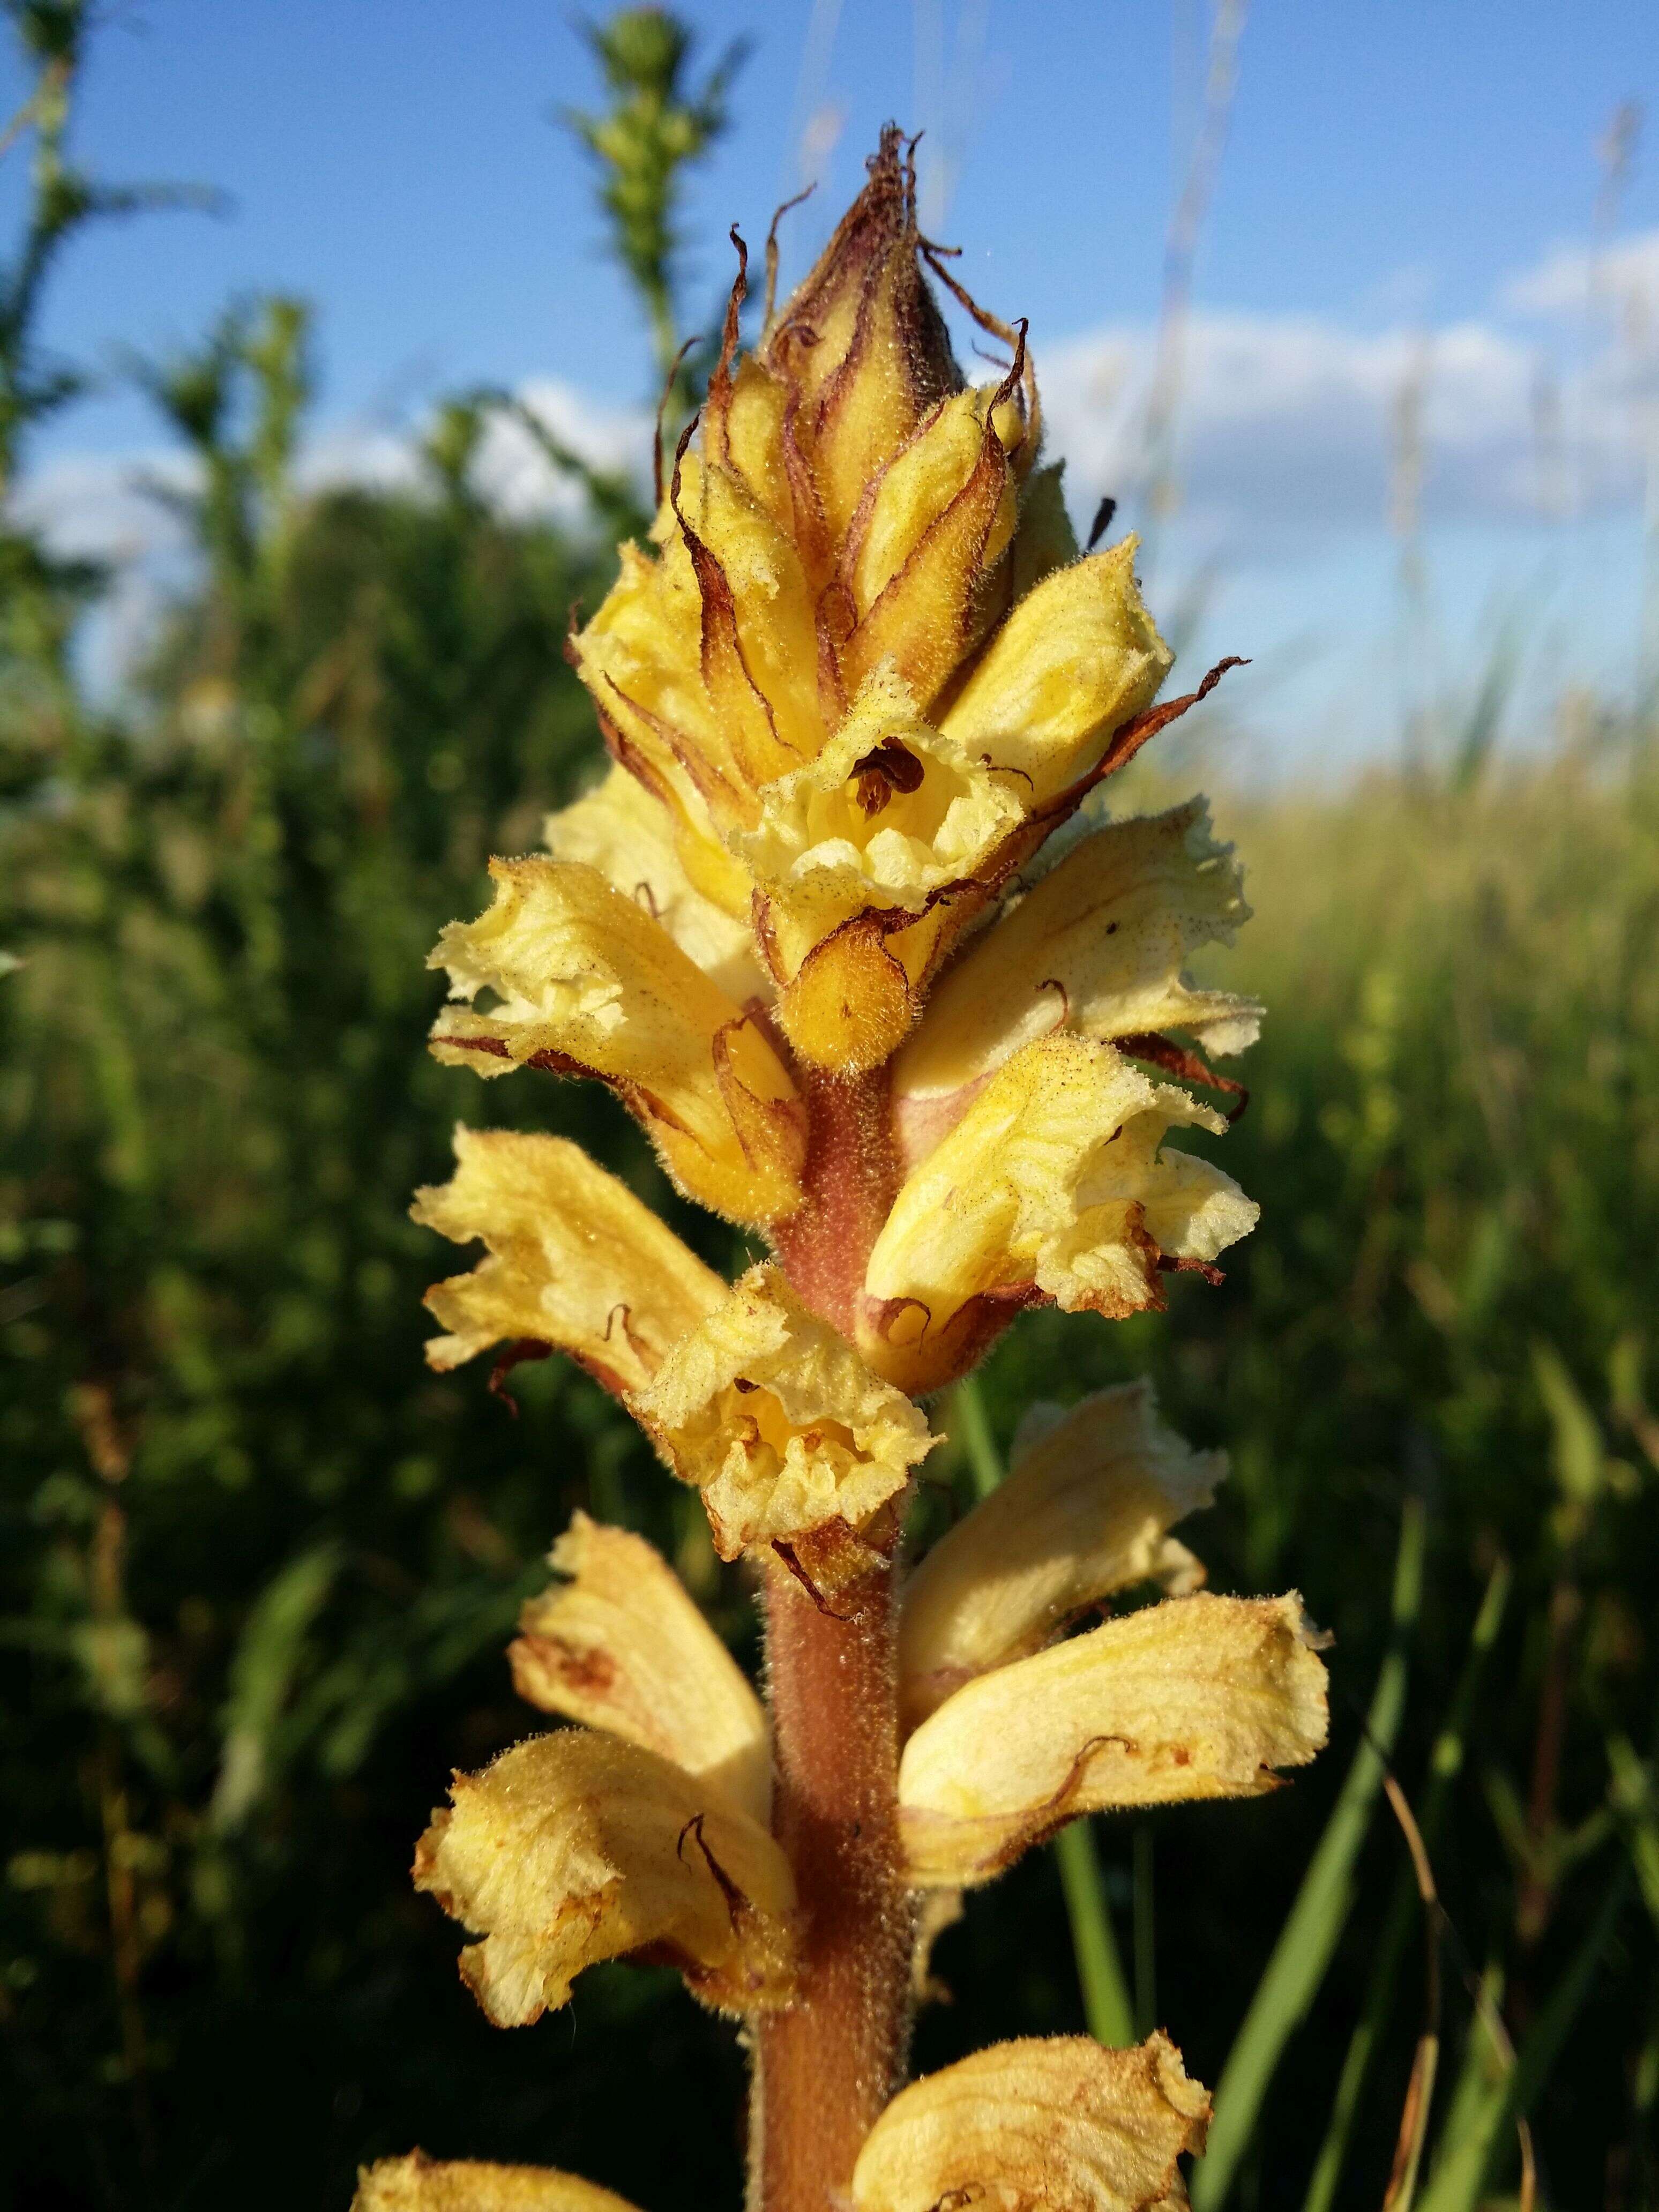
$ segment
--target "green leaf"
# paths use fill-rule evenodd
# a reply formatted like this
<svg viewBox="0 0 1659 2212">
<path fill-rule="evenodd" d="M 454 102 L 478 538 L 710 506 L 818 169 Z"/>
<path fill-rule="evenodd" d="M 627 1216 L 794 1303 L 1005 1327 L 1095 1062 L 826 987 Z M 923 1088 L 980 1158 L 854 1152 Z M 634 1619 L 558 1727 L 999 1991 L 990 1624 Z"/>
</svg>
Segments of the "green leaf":
<svg viewBox="0 0 1659 2212">
<path fill-rule="evenodd" d="M 274 1736 L 302 1655 L 306 1639 L 339 1565 L 342 1554 L 338 1543 L 326 1542 L 291 1559 L 266 1586 L 247 1617 L 231 1665 L 219 1772 L 209 1813 L 213 1827 L 222 1834 L 238 1827 L 261 1798 L 272 1778 Z"/>
<path fill-rule="evenodd" d="M 1607 1472 L 1606 1455 L 1599 1425 L 1574 1382 L 1562 1356 L 1546 1340 L 1535 1339 L 1530 1347 L 1534 1378 L 1552 1426 L 1552 1469 L 1562 1501 L 1562 1538 L 1569 1542 L 1581 1532 L 1585 1518 L 1605 1487 Z"/>
</svg>

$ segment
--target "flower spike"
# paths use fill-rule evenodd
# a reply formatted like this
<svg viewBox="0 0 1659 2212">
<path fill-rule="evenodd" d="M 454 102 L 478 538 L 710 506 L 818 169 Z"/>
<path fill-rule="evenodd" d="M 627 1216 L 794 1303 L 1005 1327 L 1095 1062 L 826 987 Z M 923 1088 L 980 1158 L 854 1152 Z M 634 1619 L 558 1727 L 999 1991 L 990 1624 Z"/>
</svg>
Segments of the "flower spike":
<svg viewBox="0 0 1659 2212">
<path fill-rule="evenodd" d="M 918 1400 L 964 1376 L 1025 1304 L 1122 1318 L 1163 1304 L 1166 1273 L 1202 1272 L 1254 1224 L 1257 1209 L 1218 1168 L 1164 1139 L 1228 1126 L 1206 1094 L 1243 1091 L 1208 1063 L 1252 1042 L 1261 1009 L 1194 980 L 1188 963 L 1247 920 L 1240 873 L 1199 799 L 1144 820 L 1080 822 L 1084 801 L 1236 662 L 1158 706 L 1172 656 L 1139 593 L 1134 538 L 1079 553 L 1043 428 L 1027 327 L 976 302 L 917 228 L 914 143 L 890 126 L 828 248 L 781 308 L 769 239 L 764 328 L 743 353 L 744 240 L 703 405 L 667 458 L 657 421 L 655 517 L 566 651 L 594 703 L 611 766 L 597 786 L 546 819 L 544 853 L 492 861 L 493 904 L 444 932 L 432 960 L 451 982 L 432 1050 L 488 1078 L 525 1066 L 605 1082 L 637 1118 L 679 1192 L 758 1234 L 769 1253 L 728 1286 L 613 1177 L 557 1139 L 459 1131 L 453 1180 L 418 1194 L 415 1218 L 488 1256 L 431 1291 L 433 1366 L 564 1349 L 615 1393 L 705 1510 L 719 1557 L 744 1561 L 765 1613 L 764 1705 L 658 1552 L 578 1512 L 550 1555 L 555 1583 L 524 1607 L 510 1663 L 524 1698 L 569 1723 L 457 1778 L 416 1849 L 416 1882 L 471 1931 L 460 1969 L 492 2022 L 517 2026 L 563 2003 L 584 1966 L 614 1958 L 677 1965 L 702 2002 L 739 2016 L 754 2060 L 749 2204 L 765 2212 L 1179 2212 L 1210 2103 L 1162 2033 L 1127 2051 L 1076 2038 L 1001 2045 L 898 2092 L 932 1942 L 961 1898 L 1080 1812 L 1267 1790 L 1325 1741 L 1325 1674 L 1297 1601 L 1196 1595 L 1205 1570 L 1170 1532 L 1225 1473 L 1163 1426 L 1144 1382 L 1027 1417 L 1007 1479 L 902 1580 L 899 1543 L 931 1431 Z M 360 2212 L 629 2212 L 602 2190 L 541 2169 L 434 2163 L 417 2154 L 363 2175 Z M 928 272 L 1006 356 L 973 387 L 955 361 Z M 1164 1600 L 1073 1634 L 1089 1608 L 1149 1583 Z"/>
</svg>

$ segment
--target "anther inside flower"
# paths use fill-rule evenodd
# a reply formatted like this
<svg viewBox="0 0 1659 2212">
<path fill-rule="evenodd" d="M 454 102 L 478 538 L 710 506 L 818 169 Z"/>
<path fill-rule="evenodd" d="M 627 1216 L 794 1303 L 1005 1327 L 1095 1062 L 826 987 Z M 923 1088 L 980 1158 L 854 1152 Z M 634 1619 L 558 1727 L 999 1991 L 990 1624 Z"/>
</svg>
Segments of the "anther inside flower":
<svg viewBox="0 0 1659 2212">
<path fill-rule="evenodd" d="M 662 466 L 655 522 L 570 648 L 611 757 L 604 781 L 546 823 L 546 854 L 493 861 L 494 903 L 440 941 L 453 1000 L 434 1027 L 437 1057 L 490 1078 L 520 1068 L 604 1081 L 635 1115 L 682 1194 L 759 1232 L 772 1253 L 728 1285 L 619 1182 L 554 1138 L 459 1133 L 455 1179 L 420 1194 L 416 1218 L 488 1256 L 432 1291 L 441 1368 L 489 1348 L 568 1352 L 629 1408 L 674 1475 L 700 1492 L 718 1553 L 756 1574 L 768 1629 L 765 1707 L 655 1552 L 581 1517 L 552 1554 L 564 1581 L 526 1607 L 512 1661 L 524 1697 L 574 1725 L 525 1742 L 455 1788 L 420 1844 L 416 1879 L 473 1933 L 462 1968 L 492 2021 L 528 2023 L 599 1959 L 672 1960 L 705 2002 L 751 2017 L 757 2212 L 921 2212 L 966 2202 L 1146 2212 L 1183 2201 L 1178 2158 L 1201 2147 L 1208 2103 L 1162 2036 L 1128 2053 L 1068 2040 L 999 2046 L 902 2092 L 919 1897 L 986 1881 L 1080 1811 L 1266 1791 L 1324 1741 L 1324 1673 L 1296 1600 L 1193 1595 L 1203 1570 L 1169 1529 L 1206 1501 L 1221 1468 L 1162 1427 L 1144 1388 L 1101 1394 L 1024 1443 L 1009 1480 L 919 1565 L 901 1610 L 894 1567 L 915 1470 L 939 1438 L 917 1400 L 963 1377 L 1025 1305 L 1118 1319 L 1163 1304 L 1171 1273 L 1210 1278 L 1257 1210 L 1217 1164 L 1166 1141 L 1181 1129 L 1221 1138 L 1243 1086 L 1210 1064 L 1253 1041 L 1261 1010 L 1188 972 L 1247 919 L 1239 873 L 1198 799 L 1152 818 L 1097 823 L 1045 872 L 1047 842 L 1140 746 L 1215 685 L 1154 707 L 1172 659 L 1139 595 L 1133 538 L 1081 557 L 1050 465 L 1026 334 L 971 301 L 917 228 L 909 159 L 892 130 L 816 267 L 741 353 L 744 249 L 706 402 Z M 374 2170 L 362 2202 L 464 2207 L 581 2202 L 567 2177 L 406 2161 Z M 1004 356 L 971 388 L 958 369 L 929 272 Z M 1077 1615 L 1146 1580 L 1166 1601 L 1068 1637 Z"/>
</svg>

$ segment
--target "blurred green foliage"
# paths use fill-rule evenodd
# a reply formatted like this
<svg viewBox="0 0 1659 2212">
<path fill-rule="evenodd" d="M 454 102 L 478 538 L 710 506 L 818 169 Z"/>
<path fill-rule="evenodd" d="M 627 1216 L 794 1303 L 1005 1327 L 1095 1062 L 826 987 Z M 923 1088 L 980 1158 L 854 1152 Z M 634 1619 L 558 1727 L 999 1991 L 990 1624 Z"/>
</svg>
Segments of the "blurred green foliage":
<svg viewBox="0 0 1659 2212">
<path fill-rule="evenodd" d="M 684 243 L 675 219 L 684 168 L 702 158 L 729 125 L 728 94 L 748 52 L 747 40 L 733 40 L 696 92 L 687 82 L 694 37 L 684 22 L 655 6 L 620 9 L 604 24 L 584 21 L 581 27 L 611 100 L 603 115 L 568 109 L 563 115 L 597 162 L 601 178 L 600 196 L 615 257 L 631 279 L 647 316 L 659 377 L 671 375 L 678 346 L 676 305 L 678 266 Z"/>
<path fill-rule="evenodd" d="M 426 1058 L 436 929 L 482 904 L 486 854 L 525 848 L 598 763 L 591 712 L 561 656 L 569 605 L 604 592 L 631 489 L 586 475 L 592 529 L 504 521 L 475 486 L 496 398 L 471 394 L 438 410 L 409 488 L 301 494 L 294 468 L 310 391 L 303 307 L 276 298 L 229 313 L 196 352 L 142 374 L 193 467 L 185 511 L 199 558 L 126 705 L 100 709 L 76 682 L 69 644 L 90 585 L 13 527 L 0 580 L 0 1794 L 1 2169 L 17 2203 L 42 2207 L 343 2206 L 359 2161 L 404 2148 L 570 2165 L 649 2205 L 738 2202 L 738 2053 L 666 1975 L 601 1970 L 534 2031 L 492 2031 L 454 1978 L 455 1931 L 405 1880 L 413 1839 L 448 1778 L 527 1731 L 501 1650 L 548 1545 L 579 1504 L 661 1543 L 738 1646 L 753 1650 L 746 1590 L 713 1559 L 700 1516 L 593 1384 L 552 1362 L 514 1376 L 518 1418 L 478 1374 L 428 1375 L 420 1292 L 455 1259 L 405 1219 L 412 1187 L 443 1176 L 455 1118 L 574 1133 L 727 1267 L 736 1240 L 675 1203 L 629 1124 L 590 1091 L 526 1077 L 487 1088 Z M 1279 1992 L 1257 2125 L 1235 2129 L 1231 2203 L 1341 2204 L 1380 2203 L 1423 2008 L 1415 1889 L 1362 1758 L 1359 1718 L 1376 1686 L 1401 1783 L 1425 1824 L 1446 1915 L 1443 2154 L 1425 2168 L 1436 2212 L 1514 2185 L 1514 2112 L 1529 2108 L 1548 2201 L 1633 2208 L 1654 2201 L 1659 1848 L 1652 1602 L 1659 1566 L 1659 1423 L 1645 1375 L 1659 1348 L 1659 767 L 1650 734 L 1578 700 L 1548 764 L 1376 780 L 1346 798 L 1225 802 L 1259 912 L 1228 967 L 1273 1009 L 1224 1158 L 1265 1212 L 1220 1291 L 1176 1281 L 1169 1314 L 1121 1325 L 1028 1316 L 989 1364 L 982 1393 L 994 1449 L 1028 1401 L 1151 1370 L 1178 1426 L 1232 1453 L 1233 1480 L 1191 1534 L 1219 1589 L 1297 1587 L 1336 1635 L 1333 1750 L 1291 1791 L 1096 1830 L 1105 1890 L 1144 2015 L 1169 2022 L 1197 2074 L 1216 2082 L 1258 1988 Z M 923 2014 L 918 2057 L 929 2066 L 994 2037 L 1084 2024 L 1059 1872 L 1040 1854 L 970 1904 L 934 1960 L 957 2001 Z M 0 361 L 20 439 L 44 410 L 33 322 Z M 43 76 L 76 47 L 77 8 L 13 8 Z M 1421 1593 L 1402 1615 L 1389 1566 L 1408 1505 L 1424 1539 Z M 953 1444 L 924 1507 L 942 1516 L 971 1472 Z M 1320 1888 L 1262 1975 L 1322 1832 Z M 1479 1992 L 1521 2049 L 1515 2069 L 1473 2010 Z"/>
</svg>

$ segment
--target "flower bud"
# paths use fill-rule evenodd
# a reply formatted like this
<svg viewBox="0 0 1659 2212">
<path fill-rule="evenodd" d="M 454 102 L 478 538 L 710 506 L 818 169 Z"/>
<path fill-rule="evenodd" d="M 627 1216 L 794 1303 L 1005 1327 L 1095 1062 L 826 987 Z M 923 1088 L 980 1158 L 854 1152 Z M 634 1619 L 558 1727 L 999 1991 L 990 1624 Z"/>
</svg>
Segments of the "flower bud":
<svg viewBox="0 0 1659 2212">
<path fill-rule="evenodd" d="M 890 126 L 884 131 L 865 189 L 843 218 L 814 269 L 782 309 L 765 336 L 761 357 L 787 393 L 785 420 L 802 491 L 797 507 L 797 528 L 815 529 L 831 544 L 839 544 L 868 485 L 909 440 L 925 416 L 962 382 L 942 319 L 919 264 L 913 168 L 900 157 L 901 134 Z"/>
<path fill-rule="evenodd" d="M 1113 732 L 1149 707 L 1174 659 L 1140 599 L 1133 570 L 1138 539 L 1132 538 L 1045 577 L 1012 609 L 942 719 L 941 727 L 965 750 L 1019 777 L 1028 805 L 1050 799 L 1095 766 Z"/>
</svg>

